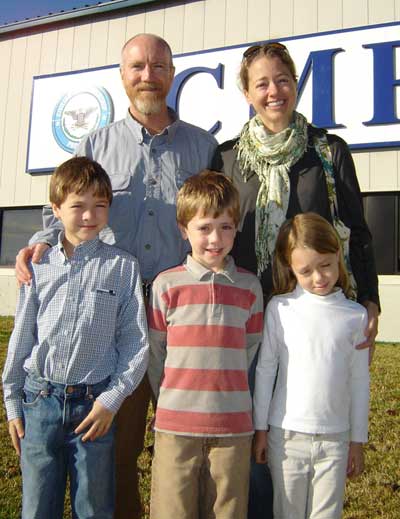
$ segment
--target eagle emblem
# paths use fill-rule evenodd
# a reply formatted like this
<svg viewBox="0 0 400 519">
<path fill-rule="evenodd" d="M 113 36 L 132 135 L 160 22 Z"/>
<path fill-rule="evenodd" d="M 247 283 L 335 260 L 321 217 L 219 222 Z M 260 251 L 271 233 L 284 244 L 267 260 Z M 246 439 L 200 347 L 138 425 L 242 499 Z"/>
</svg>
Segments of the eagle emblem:
<svg viewBox="0 0 400 519">
<path fill-rule="evenodd" d="M 92 131 L 105 126 L 113 121 L 114 111 L 112 99 L 106 88 L 94 86 L 85 89 L 70 91 L 64 94 L 60 99 L 56 105 L 53 113 L 52 126 L 53 135 L 58 145 L 64 150 L 72 154 L 82 138 Z"/>
</svg>

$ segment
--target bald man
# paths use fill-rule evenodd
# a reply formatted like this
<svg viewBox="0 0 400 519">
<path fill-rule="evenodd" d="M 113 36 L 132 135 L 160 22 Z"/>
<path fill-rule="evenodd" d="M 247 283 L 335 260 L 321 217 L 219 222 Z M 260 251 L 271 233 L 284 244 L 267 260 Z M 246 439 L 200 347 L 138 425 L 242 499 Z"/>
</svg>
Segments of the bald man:
<svg viewBox="0 0 400 519">
<path fill-rule="evenodd" d="M 76 151 L 77 155 L 86 156 L 99 162 L 110 176 L 114 198 L 110 209 L 109 226 L 99 235 L 102 240 L 126 250 L 138 258 L 142 277 L 144 293 L 146 297 L 152 281 L 159 272 L 180 263 L 188 253 L 188 243 L 182 240 L 176 223 L 175 200 L 177 192 L 186 178 L 209 166 L 217 144 L 214 138 L 204 130 L 179 120 L 176 115 L 165 103 L 174 78 L 174 69 L 171 50 L 167 42 L 158 36 L 150 34 L 138 34 L 126 42 L 122 49 L 120 71 L 122 82 L 129 100 L 129 109 L 125 118 L 98 130 L 83 139 Z M 115 519 L 135 519 L 140 517 L 141 509 L 138 487 L 137 459 L 143 448 L 146 416 L 150 393 L 147 377 L 132 395 L 126 399 L 116 417 L 116 496 Z M 30 246 L 21 250 L 17 256 L 16 269 L 17 277 L 20 282 L 29 283 L 30 273 L 27 265 L 29 258 L 38 263 L 43 251 L 56 243 L 60 227 L 48 206 L 43 209 L 45 229 L 34 235 Z"/>
</svg>

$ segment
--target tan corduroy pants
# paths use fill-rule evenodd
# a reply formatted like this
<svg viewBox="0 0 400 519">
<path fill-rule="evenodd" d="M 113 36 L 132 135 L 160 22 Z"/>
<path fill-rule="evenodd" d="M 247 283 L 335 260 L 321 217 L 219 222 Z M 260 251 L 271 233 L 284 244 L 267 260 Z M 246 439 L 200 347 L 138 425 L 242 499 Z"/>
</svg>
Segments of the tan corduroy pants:
<svg viewBox="0 0 400 519">
<path fill-rule="evenodd" d="M 247 515 L 249 471 L 252 436 L 228 437 L 192 437 L 156 432 L 155 453 L 152 469 L 152 481 L 150 519 L 246 519 Z"/>
</svg>

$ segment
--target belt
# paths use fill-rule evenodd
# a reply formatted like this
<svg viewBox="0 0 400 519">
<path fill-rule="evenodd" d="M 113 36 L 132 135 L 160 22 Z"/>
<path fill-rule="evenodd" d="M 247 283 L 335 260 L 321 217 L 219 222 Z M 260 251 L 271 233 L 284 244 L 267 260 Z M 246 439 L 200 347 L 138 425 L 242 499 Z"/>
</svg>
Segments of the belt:
<svg viewBox="0 0 400 519">
<path fill-rule="evenodd" d="M 65 393 L 70 394 L 74 393 L 81 394 L 86 394 L 87 396 L 92 395 L 93 391 L 94 385 L 89 385 L 81 384 L 79 385 L 66 385 L 65 388 Z"/>
<path fill-rule="evenodd" d="M 142 288 L 143 296 L 146 303 L 149 300 L 151 288 L 152 283 L 150 282 L 143 282 L 142 284 Z"/>
<path fill-rule="evenodd" d="M 55 382 L 51 382 L 30 372 L 26 379 L 25 384 L 28 390 L 33 391 L 41 391 L 42 395 L 46 396 L 55 391 L 60 394 L 64 393 L 65 394 L 79 396 L 89 396 L 95 393 L 101 392 L 106 388 L 110 381 L 110 377 L 93 384 L 64 384 Z"/>
</svg>

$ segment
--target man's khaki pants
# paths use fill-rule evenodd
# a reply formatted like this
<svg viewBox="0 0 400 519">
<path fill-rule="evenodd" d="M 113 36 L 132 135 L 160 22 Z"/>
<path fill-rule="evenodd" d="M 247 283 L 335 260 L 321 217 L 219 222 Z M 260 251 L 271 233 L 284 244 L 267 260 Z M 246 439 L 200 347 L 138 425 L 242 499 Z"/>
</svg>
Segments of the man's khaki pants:
<svg viewBox="0 0 400 519">
<path fill-rule="evenodd" d="M 150 397 L 150 387 L 146 374 L 141 383 L 131 396 L 126 398 L 116 416 L 116 497 L 114 519 L 139 519 L 141 516 L 141 504 L 138 486 L 138 477 L 137 460 L 143 449 L 146 424 L 147 411 Z"/>
</svg>

